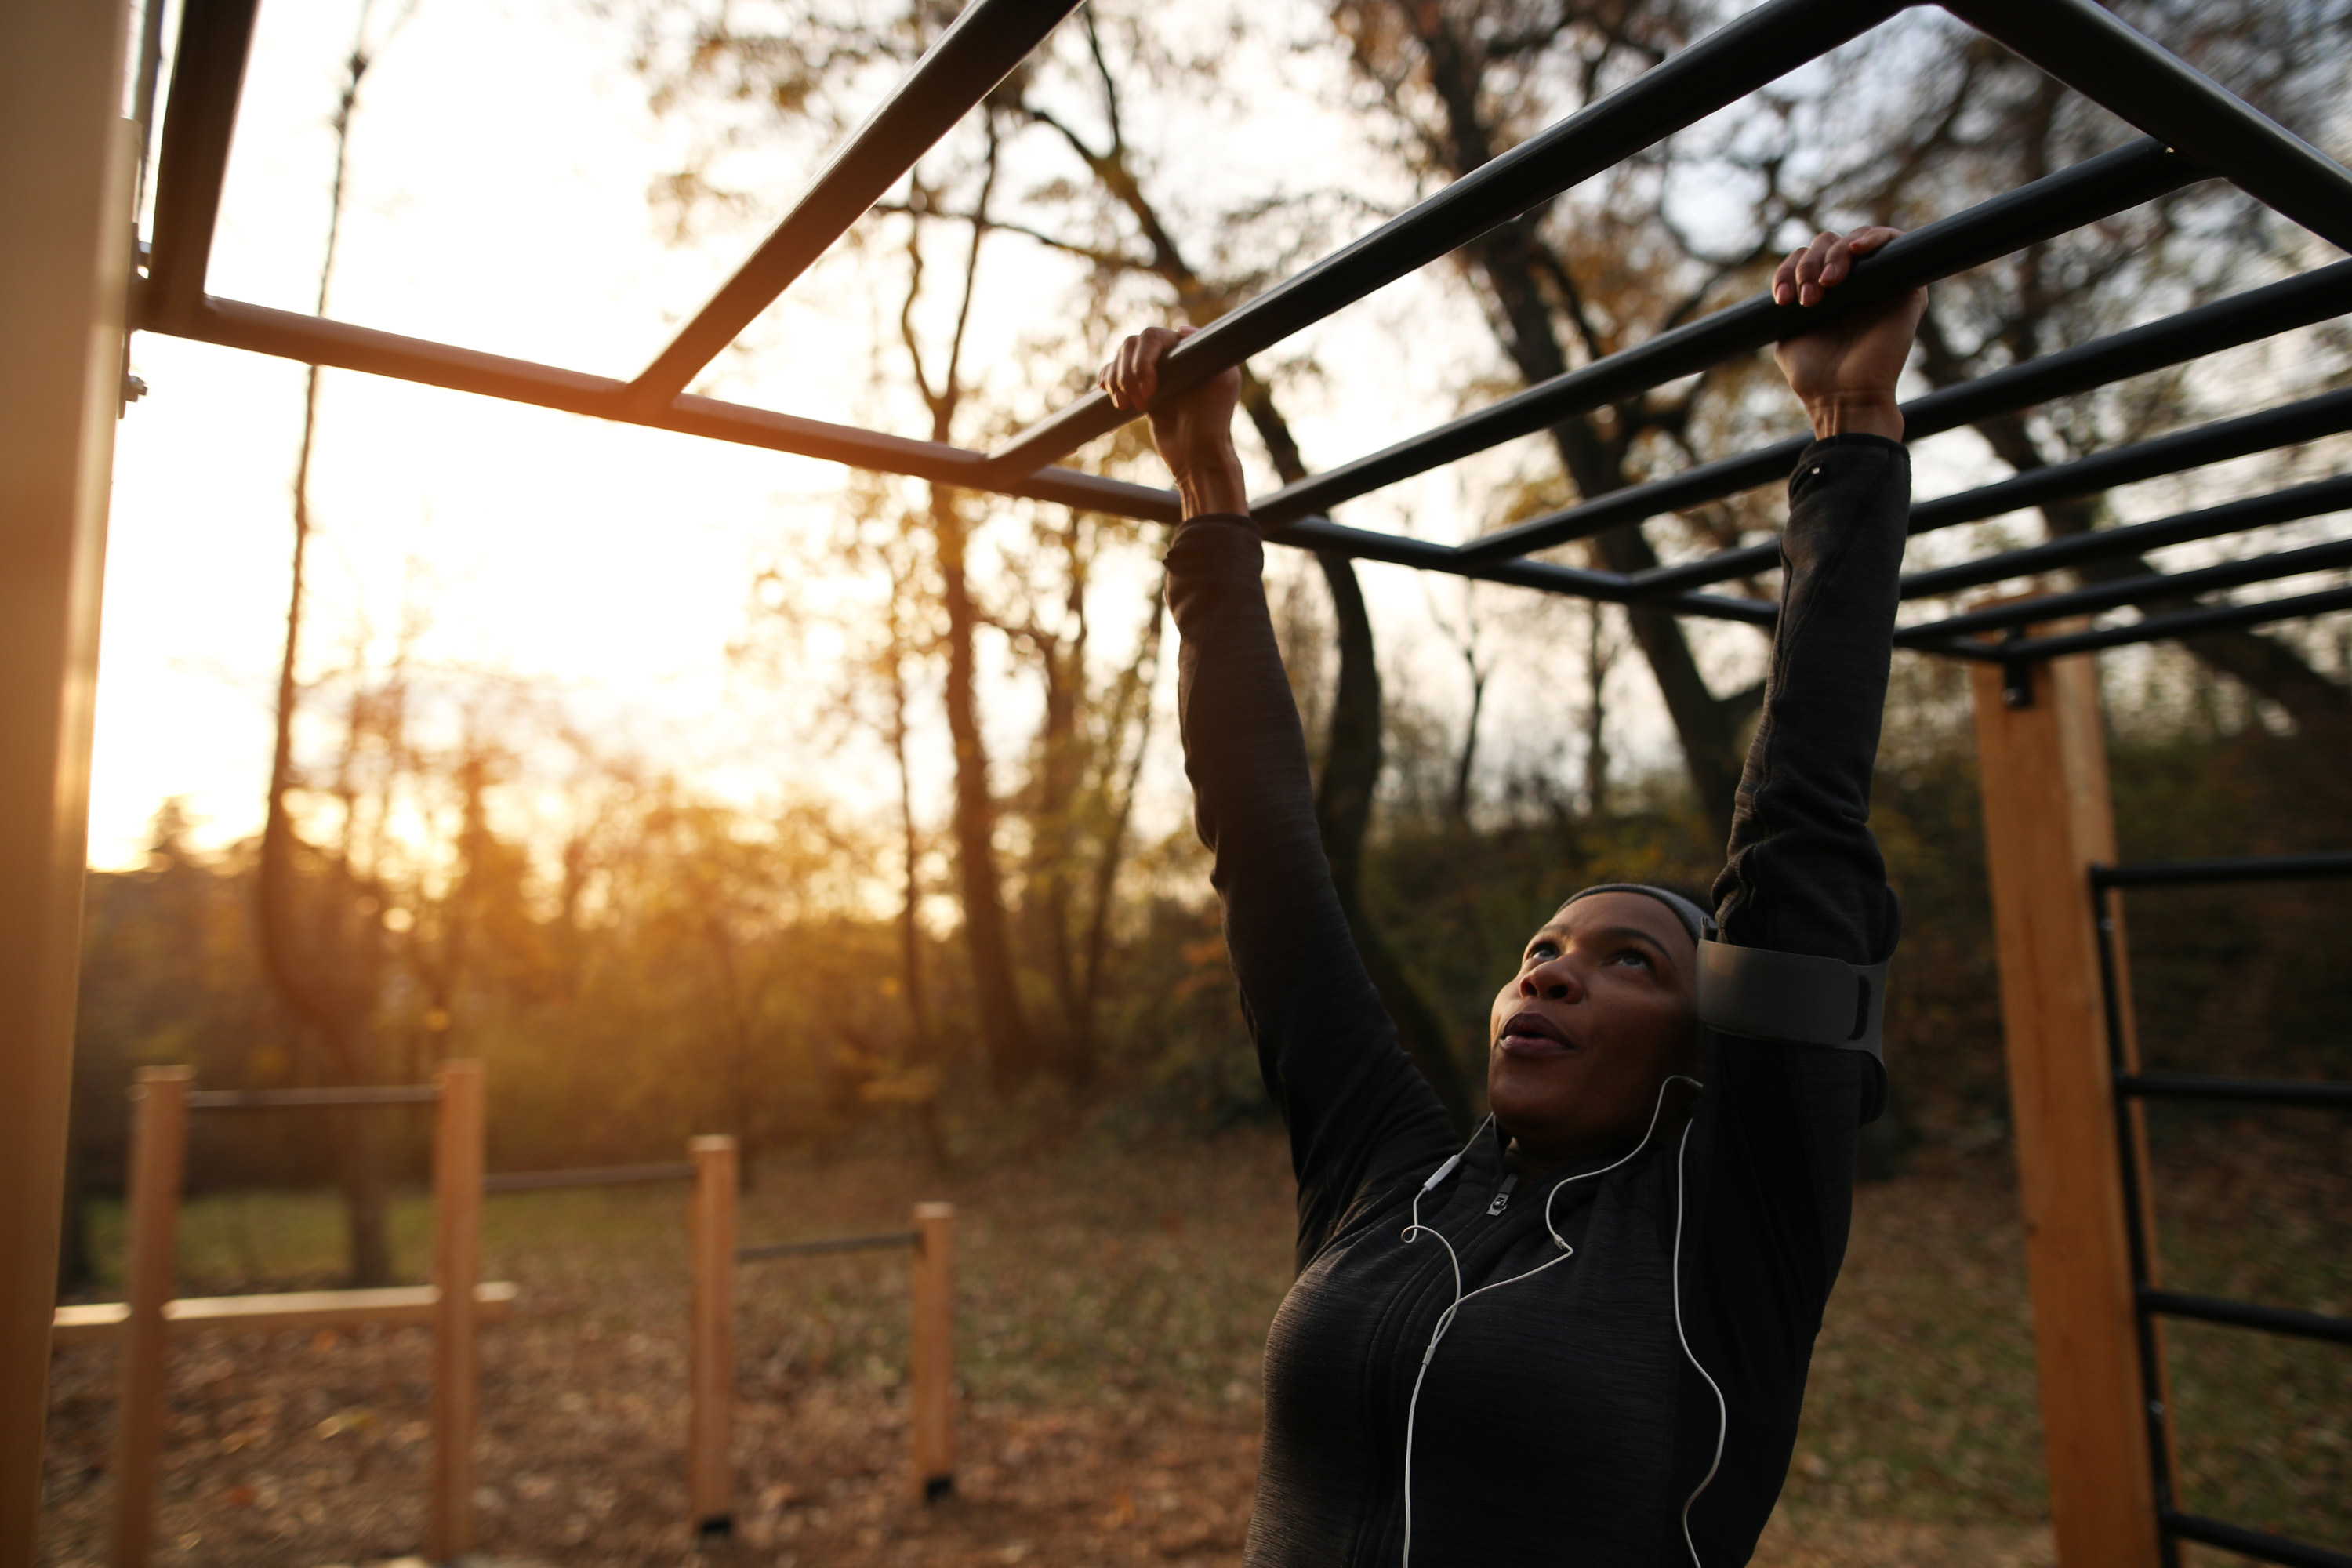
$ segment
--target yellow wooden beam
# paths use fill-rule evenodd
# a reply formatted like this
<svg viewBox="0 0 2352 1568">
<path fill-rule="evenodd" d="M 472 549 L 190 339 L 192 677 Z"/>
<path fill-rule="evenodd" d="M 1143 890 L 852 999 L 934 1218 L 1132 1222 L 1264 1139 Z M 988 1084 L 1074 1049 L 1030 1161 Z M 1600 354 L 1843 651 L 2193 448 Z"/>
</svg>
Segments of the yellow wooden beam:
<svg viewBox="0 0 2352 1568">
<path fill-rule="evenodd" d="M 164 1321 L 173 1339 L 207 1332 L 249 1332 L 351 1328 L 373 1323 L 388 1326 L 432 1326 L 439 1295 L 436 1287 L 423 1286 L 178 1299 L 164 1306 Z M 121 1333 L 129 1315 L 126 1302 L 103 1302 L 56 1308 L 51 1342 L 59 1347 L 110 1342 Z M 478 1283 L 475 1292 L 477 1323 L 499 1323 L 509 1318 L 520 1291 L 512 1281 Z"/>
</svg>

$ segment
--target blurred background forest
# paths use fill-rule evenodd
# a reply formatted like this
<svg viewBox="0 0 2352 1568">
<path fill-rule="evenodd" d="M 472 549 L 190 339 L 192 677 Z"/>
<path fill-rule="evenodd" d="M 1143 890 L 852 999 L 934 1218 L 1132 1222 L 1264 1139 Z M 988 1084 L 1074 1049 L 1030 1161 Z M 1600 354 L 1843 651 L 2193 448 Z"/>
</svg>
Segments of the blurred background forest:
<svg viewBox="0 0 2352 1568">
<path fill-rule="evenodd" d="M 744 563 L 729 676 L 782 781 L 749 791 L 681 769 L 549 682 L 432 656 L 429 574 L 370 618 L 315 572 L 312 451 L 335 416 L 310 373 L 294 467 L 287 628 L 258 830 L 205 843 L 177 799 L 157 808 L 144 863 L 89 879 L 66 1283 L 87 1280 L 84 1209 L 123 1184 L 124 1086 L 139 1066 L 187 1062 L 209 1088 L 419 1081 L 452 1055 L 488 1063 L 493 1170 L 673 1158 L 689 1132 L 731 1131 L 763 1156 L 885 1152 L 943 1170 L 1058 1145 L 1079 1125 L 1206 1131 L 1265 1118 L 1177 765 L 1153 529 L 892 479 L 856 479 Z M 1153 320 L 1202 321 L 1650 65 L 1721 18 L 1707 0 L 1356 0 L 1257 12 L 1097 0 L 944 142 L 828 260 L 815 287 L 856 350 L 849 418 L 981 446 L 1081 388 L 1118 336 Z M 1268 582 L 1318 773 L 1318 816 L 1357 939 L 1416 1060 L 1458 1115 L 1478 1109 L 1486 1003 L 1524 933 L 1568 889 L 1603 878 L 1708 882 L 1762 688 L 1759 635 L 1276 551 Z M 1938 15 L 1917 14 L 1465 248 L 1398 297 L 1416 324 L 1383 382 L 1336 342 L 1250 367 L 1247 461 L 1269 485 L 1377 446 L 1391 419 L 1474 405 L 1745 296 L 1814 226 L 1923 222 L 2118 143 L 2126 130 Z M 2126 858 L 2344 847 L 2352 648 L 2341 618 L 2111 657 L 2105 678 Z M 775 212 L 776 168 L 806 166 L 953 17 L 951 5 L 614 1 L 598 9 L 678 153 L 650 208 L 675 242 L 742 241 Z M 1921 1148 L 1986 1149 L 2005 1137 L 2000 1037 L 1967 689 L 1956 668 L 1900 655 L 1874 818 L 1907 914 L 1888 1040 L 1896 1099 L 1864 1152 L 1867 1175 L 1893 1174 Z M 1937 289 L 1912 376 L 1930 389 L 2315 264 L 2325 247 L 2204 184 L 1982 268 Z M 2154 1060 L 2210 1069 L 2352 1076 L 2339 910 L 2322 897 L 2222 889 L 2134 903 L 2141 1020 Z M 1791 432 L 1797 414 L 1762 358 L 1578 418 L 1350 516 L 1441 536 L 1482 532 Z M 2352 347 L 2340 323 L 1939 437 L 1921 448 L 1921 492 L 1951 489 L 2346 382 Z M 2352 43 L 2344 0 L 2132 1 L 2129 18 L 2339 157 Z M 350 1212 L 350 1279 L 391 1277 L 385 1194 L 420 1180 L 425 1150 L 406 1132 L 277 1118 L 195 1130 L 194 1187 L 335 1184 Z M 2148 517 L 2343 466 L 2341 439 L 1923 539 L 1916 563 Z M 341 79 L 317 304 L 332 310 L 348 151 L 366 129 L 372 71 L 415 43 L 420 5 L 362 5 Z M 1781 504 L 1769 489 L 1569 549 L 1624 571 L 1762 535 Z M 1100 470 L 1164 483 L 1134 428 L 1083 456 Z"/>
</svg>

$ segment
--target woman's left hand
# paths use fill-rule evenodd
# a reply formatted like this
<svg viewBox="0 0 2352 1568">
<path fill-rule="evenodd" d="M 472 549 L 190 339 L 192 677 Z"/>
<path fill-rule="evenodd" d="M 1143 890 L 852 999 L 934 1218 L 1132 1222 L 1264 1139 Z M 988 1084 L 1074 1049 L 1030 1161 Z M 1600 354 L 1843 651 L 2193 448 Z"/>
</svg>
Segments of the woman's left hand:
<svg viewBox="0 0 2352 1568">
<path fill-rule="evenodd" d="M 1927 304 L 1927 290 L 1919 288 L 1780 343 L 1775 355 L 1794 393 L 1805 405 L 1817 437 L 1866 432 L 1901 440 L 1904 425 L 1895 391 Z M 1855 259 L 1872 253 L 1900 234 L 1894 228 L 1873 225 L 1842 237 L 1825 231 L 1785 259 L 1776 271 L 1771 292 L 1777 304 L 1813 307 L 1850 275 Z"/>
</svg>

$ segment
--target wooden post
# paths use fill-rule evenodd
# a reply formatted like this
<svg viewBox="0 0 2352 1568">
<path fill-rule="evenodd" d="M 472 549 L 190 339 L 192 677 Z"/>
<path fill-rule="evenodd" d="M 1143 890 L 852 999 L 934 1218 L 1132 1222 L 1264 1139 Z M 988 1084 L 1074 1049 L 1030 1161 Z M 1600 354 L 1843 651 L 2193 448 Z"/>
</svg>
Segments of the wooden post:
<svg viewBox="0 0 2352 1568">
<path fill-rule="evenodd" d="M 735 1366 L 734 1322 L 737 1258 L 738 1147 L 733 1136 L 695 1137 L 688 1145 L 694 1171 L 689 1234 L 691 1262 L 688 1456 L 690 1521 L 698 1537 L 726 1536 L 732 1531 L 732 1398 Z"/>
<path fill-rule="evenodd" d="M 952 1408 L 953 1353 L 953 1205 L 935 1202 L 916 1204 L 912 1214 L 918 1238 L 912 1264 L 912 1324 L 910 1415 L 915 1493 L 922 1501 L 933 1500 L 952 1494 L 955 1461 Z"/>
<path fill-rule="evenodd" d="M 433 1562 L 446 1563 L 472 1552 L 475 1542 L 472 1467 L 478 1382 L 478 1352 L 475 1285 L 478 1279 L 485 1129 L 482 1067 L 478 1061 L 446 1061 L 436 1078 L 440 1092 L 435 1155 L 436 1248 L 432 1482 L 427 1551 Z"/>
<path fill-rule="evenodd" d="M 2013 692 L 1998 665 L 1974 667 L 1975 703 L 2013 1123 L 2025 1222 L 2050 1490 L 2059 1562 L 2065 1568 L 2154 1568 L 2160 1552 L 2135 1325 L 2118 1145 L 2087 867 L 2115 858 L 2112 805 L 2093 658 L 2083 655 L 2032 666 Z"/>
<path fill-rule="evenodd" d="M 172 1299 L 175 1277 L 176 1231 L 186 1159 L 188 1104 L 194 1069 L 179 1067 L 141 1069 L 131 1093 L 132 1117 L 125 1272 L 127 1316 L 119 1360 L 114 1468 L 115 1505 L 112 1560 L 115 1568 L 144 1568 L 151 1552 L 168 1378 L 166 1305 Z"/>
<path fill-rule="evenodd" d="M 110 469 L 123 364 L 123 316 L 131 235 L 134 141 L 121 117 L 128 7 L 124 0 L 7 0 L 0 8 L 0 1031 L 6 1084 L 0 1091 L 0 1568 L 28 1568 L 36 1557 L 43 1485 L 43 1444 L 71 1080 L 92 720 Z"/>
</svg>

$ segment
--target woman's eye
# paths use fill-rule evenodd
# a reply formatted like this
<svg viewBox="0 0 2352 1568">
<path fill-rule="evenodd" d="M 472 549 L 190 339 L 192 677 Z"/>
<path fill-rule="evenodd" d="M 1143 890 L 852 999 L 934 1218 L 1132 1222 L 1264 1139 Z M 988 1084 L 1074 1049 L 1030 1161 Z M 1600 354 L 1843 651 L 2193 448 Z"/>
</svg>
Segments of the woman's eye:
<svg viewBox="0 0 2352 1568">
<path fill-rule="evenodd" d="M 1551 942 L 1539 942 L 1531 945 L 1526 955 L 1525 963 L 1546 963 L 1558 956 L 1560 949 Z"/>
<path fill-rule="evenodd" d="M 1629 948 L 1621 951 L 1612 958 L 1612 963 L 1646 967 L 1651 966 L 1651 961 L 1647 953 L 1639 949 Z"/>
</svg>

